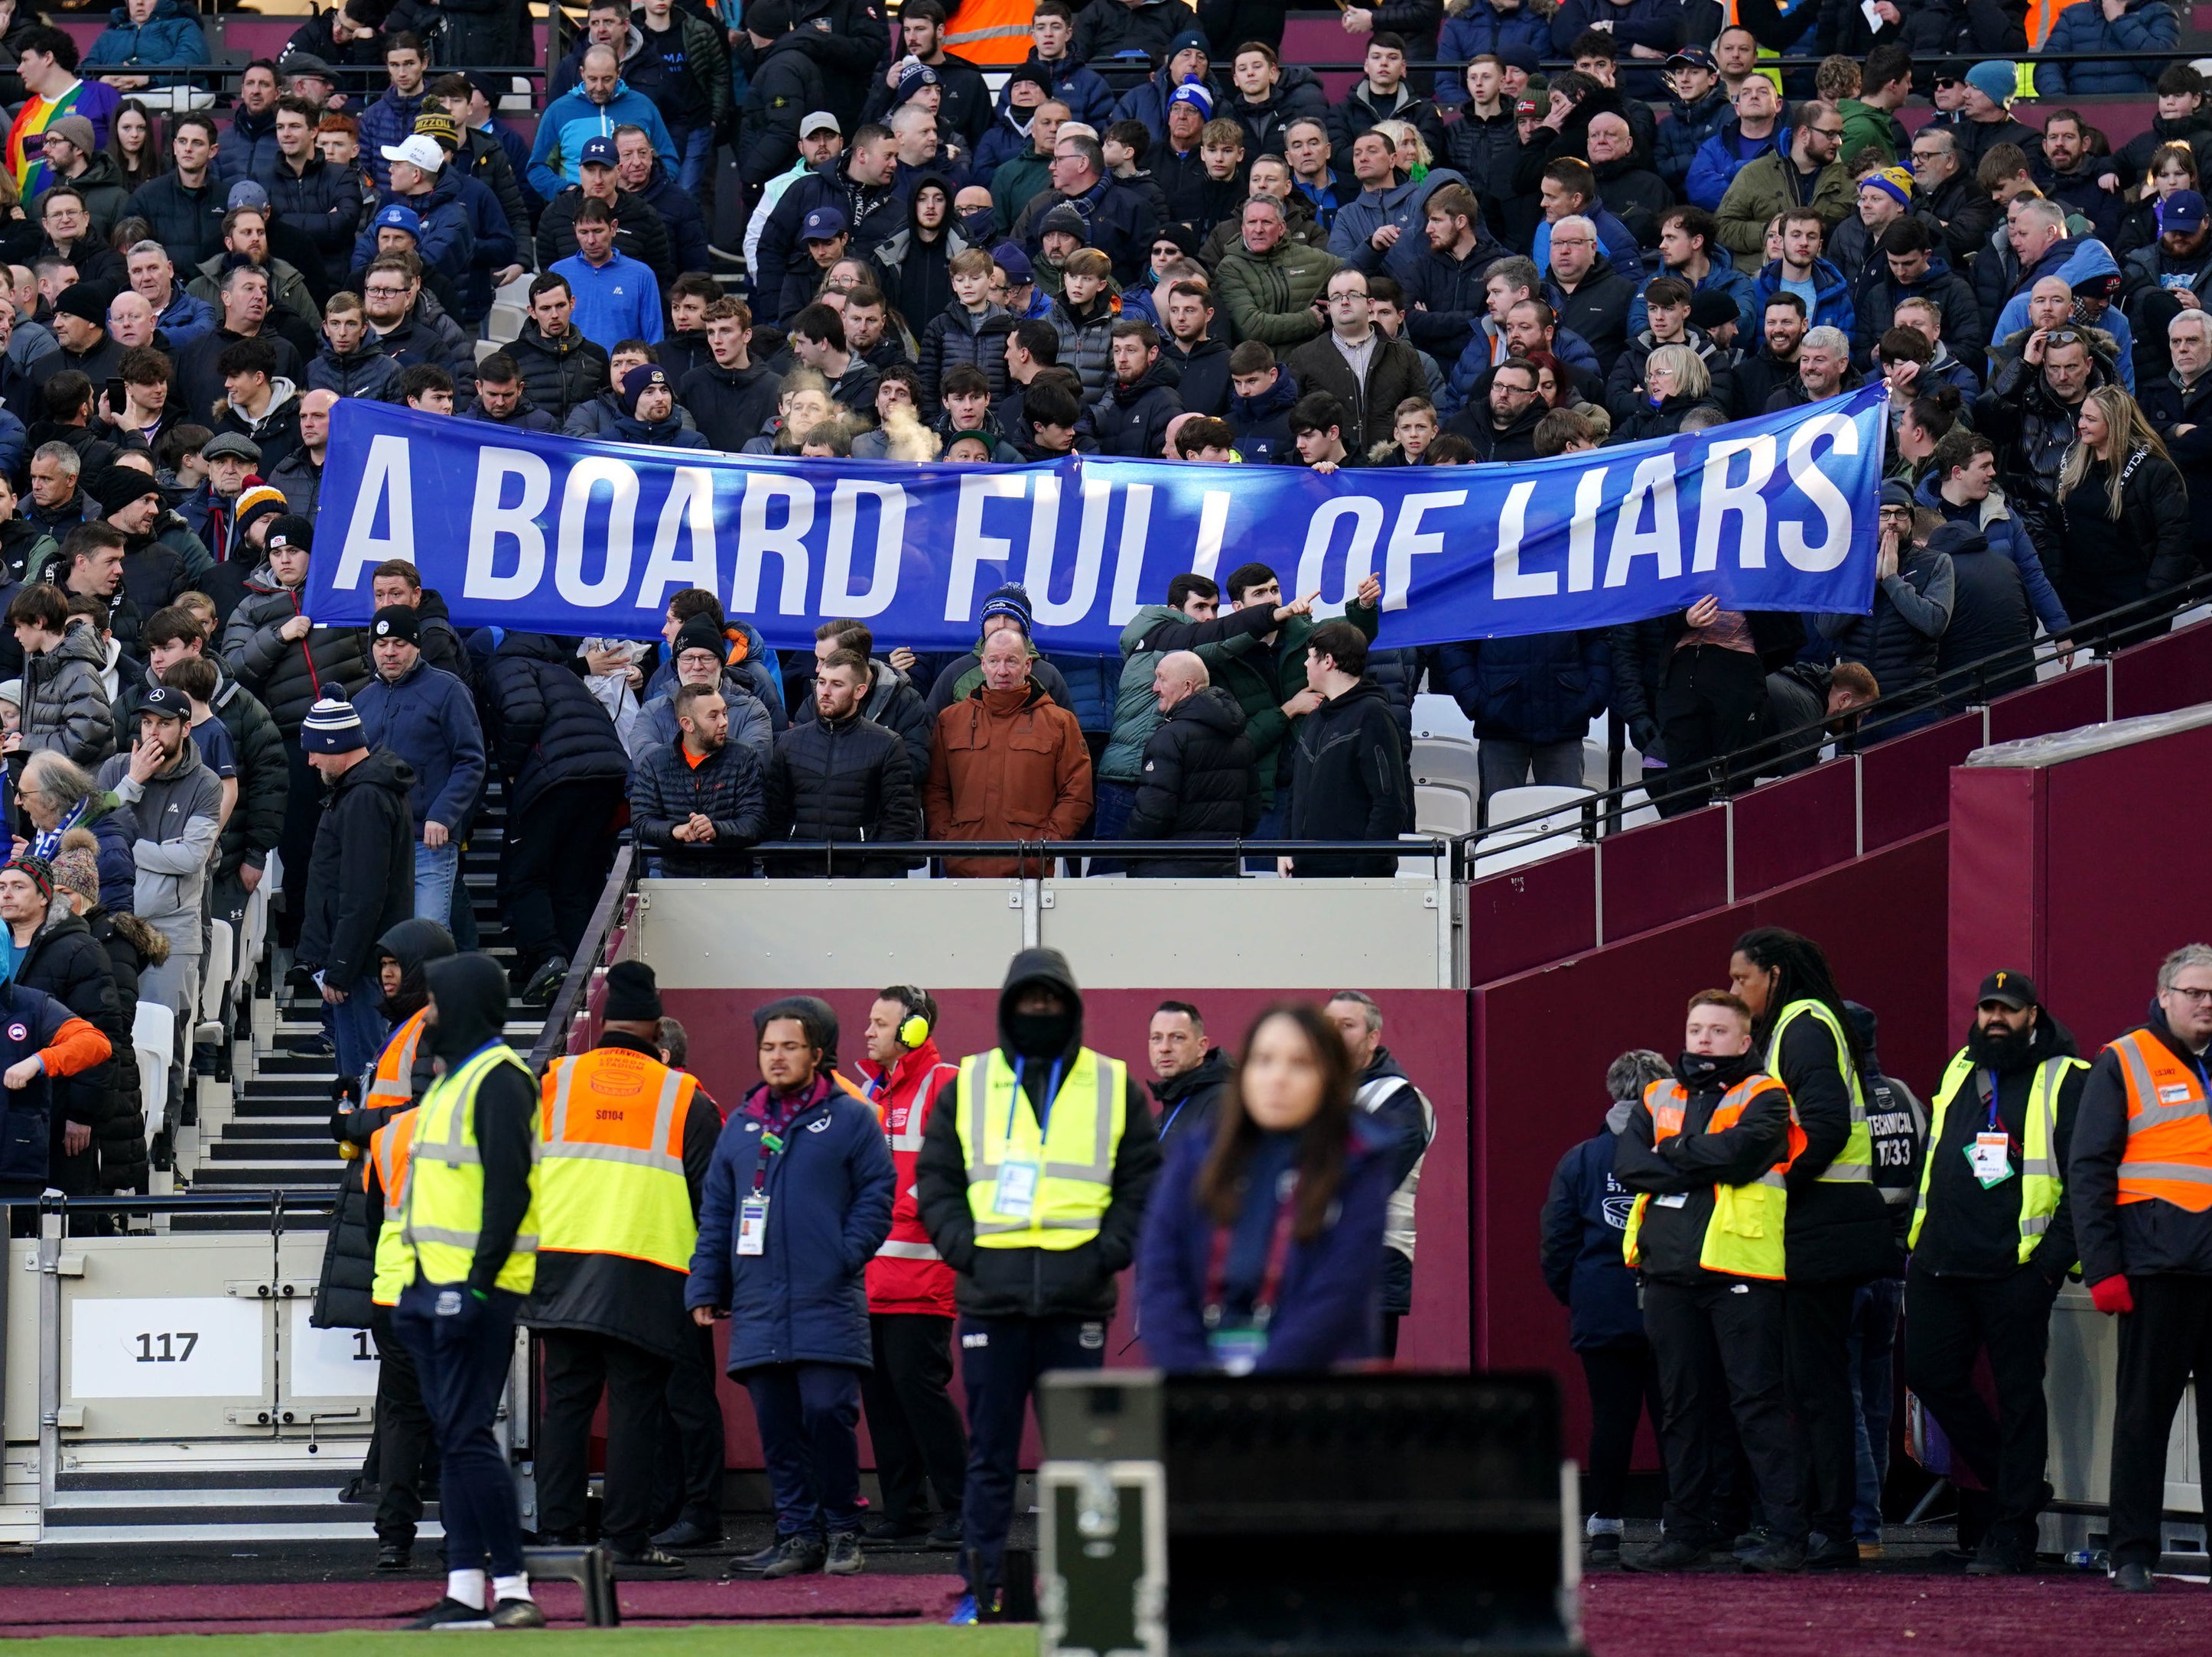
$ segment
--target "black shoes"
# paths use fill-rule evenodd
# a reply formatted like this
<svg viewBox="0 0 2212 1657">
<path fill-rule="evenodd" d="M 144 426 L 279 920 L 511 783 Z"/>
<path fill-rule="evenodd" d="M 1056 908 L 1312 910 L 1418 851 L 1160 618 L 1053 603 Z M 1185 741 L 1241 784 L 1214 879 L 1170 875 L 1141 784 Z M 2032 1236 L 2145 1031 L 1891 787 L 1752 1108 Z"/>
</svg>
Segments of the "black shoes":
<svg viewBox="0 0 2212 1657">
<path fill-rule="evenodd" d="M 412 1565 L 411 1548 L 409 1545 L 396 1543 L 386 1543 L 380 1547 L 375 1569 L 380 1572 L 403 1572 L 410 1569 Z"/>
<path fill-rule="evenodd" d="M 696 1521 L 685 1518 L 651 1538 L 654 1547 L 669 1550 L 704 1549 L 719 1545 L 723 1539 L 719 1526 L 712 1530 Z"/>
<path fill-rule="evenodd" d="M 927 1526 L 902 1519 L 895 1519 L 886 1515 L 872 1520 L 864 1525 L 859 1534 L 864 1545 L 871 1547 L 892 1547 L 926 1543 L 931 1533 Z"/>
<path fill-rule="evenodd" d="M 649 1542 L 644 1548 L 635 1553 L 611 1552 L 611 1565 L 617 1580 L 650 1580 L 689 1577 L 690 1570 L 687 1563 Z"/>
<path fill-rule="evenodd" d="M 1618 1532 L 1603 1532 L 1589 1534 L 1587 1539 L 1587 1563 L 1593 1568 L 1608 1568 L 1619 1566 L 1622 1561 L 1622 1534 Z"/>
<path fill-rule="evenodd" d="M 422 1631 L 443 1628 L 487 1628 L 492 1626 L 490 1614 L 483 1609 L 468 1605 L 447 1595 L 407 1625 L 409 1631 Z"/>
<path fill-rule="evenodd" d="M 961 1512 L 955 1510 L 943 1514 L 935 1527 L 929 1531 L 926 1544 L 931 1550 L 957 1552 L 964 1546 L 964 1529 Z"/>
<path fill-rule="evenodd" d="M 337 1499 L 342 1504 L 374 1505 L 380 1500 L 380 1484 L 357 1472 L 338 1492 Z"/>
<path fill-rule="evenodd" d="M 1710 1551 L 1707 1545 L 1691 1542 L 1679 1538 L 1668 1538 L 1653 1549 L 1625 1563 L 1635 1571 L 1656 1573 L 1684 1570 L 1705 1563 Z"/>
<path fill-rule="evenodd" d="M 533 1629 L 545 1627 L 547 1620 L 541 1608 L 530 1599 L 510 1599 L 499 1600 L 488 1616 L 487 1625 L 495 1629 Z"/>
<path fill-rule="evenodd" d="M 1807 1554 L 1802 1544 L 1778 1540 L 1771 1541 L 1741 1560 L 1742 1569 L 1753 1574 L 1790 1574 L 1802 1571 L 1808 1565 Z M 1851 1548 L 1851 1563 L 1856 1565 L 1856 1545 L 1846 1539 L 1846 1545 Z"/>
<path fill-rule="evenodd" d="M 571 964 L 566 956 L 556 955 L 545 961 L 529 979 L 519 998 L 525 1005 L 543 1005 L 550 1004 L 557 993 Z"/>
<path fill-rule="evenodd" d="M 1826 1539 L 1818 1548 L 1804 1552 L 1802 1563 L 1804 1569 L 1810 1570 L 1856 1570 L 1861 1563 L 1858 1545 L 1853 1538 L 1847 1535 L 1840 1538 Z"/>
<path fill-rule="evenodd" d="M 828 1557 L 829 1548 L 823 1537 L 796 1533 L 779 1537 L 767 1548 L 756 1554 L 732 1559 L 728 1566 L 732 1574 L 755 1575 L 769 1580 L 822 1571 Z M 857 1557 L 857 1538 L 852 1545 Z"/>
<path fill-rule="evenodd" d="M 845 1575 L 860 1574 L 865 1567 L 859 1533 L 852 1532 L 839 1532 L 828 1538 L 826 1557 L 822 1568 L 825 1574 Z"/>
<path fill-rule="evenodd" d="M 2025 1575 L 2033 1574 L 2037 1568 L 2033 1550 L 2008 1546 L 1985 1537 L 1973 1560 L 1966 1566 L 1966 1575 L 1978 1576 Z"/>
<path fill-rule="evenodd" d="M 2135 1593 L 2150 1593 L 2155 1589 L 2149 1567 L 2141 1563 L 2131 1562 L 2117 1566 L 2111 1579 L 2115 1588 L 2122 1592 Z"/>
</svg>

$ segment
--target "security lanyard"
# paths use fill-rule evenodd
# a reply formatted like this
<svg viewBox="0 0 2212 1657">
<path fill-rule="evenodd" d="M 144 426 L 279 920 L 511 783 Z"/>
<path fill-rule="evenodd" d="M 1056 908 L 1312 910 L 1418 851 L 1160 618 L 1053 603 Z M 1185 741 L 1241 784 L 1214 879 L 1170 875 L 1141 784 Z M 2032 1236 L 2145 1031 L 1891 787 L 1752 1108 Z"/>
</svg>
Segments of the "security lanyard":
<svg viewBox="0 0 2212 1657">
<path fill-rule="evenodd" d="M 1249 1320 L 1249 1327 L 1263 1332 L 1271 1322 L 1295 1229 L 1297 1177 L 1295 1172 L 1278 1200 L 1266 1265 Z M 1206 1302 L 1203 1315 L 1208 1329 L 1219 1329 L 1225 1321 L 1226 1265 L 1234 1227 L 1215 1227 L 1211 1248 Z"/>
<path fill-rule="evenodd" d="M 1042 1103 L 1037 1109 L 1041 1147 L 1048 1136 L 1050 1114 L 1060 1085 L 1065 1059 L 1055 1059 L 1048 1074 L 1048 1080 Z M 1023 1100 L 1024 1090 L 1018 1071 L 1014 1080 L 1006 1132 L 1006 1141 L 1010 1148 L 1018 1112 Z"/>
</svg>

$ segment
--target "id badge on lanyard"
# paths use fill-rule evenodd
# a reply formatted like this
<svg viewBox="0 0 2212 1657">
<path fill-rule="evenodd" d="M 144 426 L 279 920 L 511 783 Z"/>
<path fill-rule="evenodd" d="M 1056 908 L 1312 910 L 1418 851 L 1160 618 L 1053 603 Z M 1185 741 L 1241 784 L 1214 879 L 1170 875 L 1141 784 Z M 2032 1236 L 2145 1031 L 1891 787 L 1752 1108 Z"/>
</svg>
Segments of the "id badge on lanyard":
<svg viewBox="0 0 2212 1657">
<path fill-rule="evenodd" d="M 1998 1117 L 1995 1077 L 1989 1083 L 1987 1122 L 1984 1130 L 1977 1133 L 1972 1143 L 1964 1148 L 1973 1176 L 1984 1189 L 1994 1187 L 2014 1176 L 2009 1155 L 2009 1138 Z"/>
<path fill-rule="evenodd" d="M 765 1254 L 769 1198 L 765 1187 L 774 1157 L 783 1149 L 783 1140 L 774 1132 L 763 1132 L 756 1168 L 753 1189 L 740 1200 L 735 1253 L 740 1257 L 759 1257 Z"/>
<path fill-rule="evenodd" d="M 1237 1321 L 1227 1318 L 1224 1303 L 1230 1229 L 1218 1227 L 1214 1231 L 1206 1302 L 1202 1315 L 1211 1356 L 1219 1370 L 1232 1376 L 1252 1373 L 1268 1349 L 1270 1326 L 1294 1231 L 1297 1181 L 1292 1174 L 1279 1198 L 1266 1266 L 1249 1316 Z"/>
<path fill-rule="evenodd" d="M 1044 1144 L 1053 1106 L 1061 1078 L 1062 1064 L 1056 1060 L 1049 1074 L 1043 1107 L 1038 1114 L 1039 1144 L 1035 1151 L 1016 1154 L 1011 1147 L 1013 1128 L 1022 1102 L 1022 1089 L 1018 1075 L 1015 1078 L 1006 1129 L 1007 1152 L 998 1170 L 994 1188 L 994 1211 L 1007 1220 L 1029 1221 L 1034 1218 L 1043 1173 Z"/>
</svg>

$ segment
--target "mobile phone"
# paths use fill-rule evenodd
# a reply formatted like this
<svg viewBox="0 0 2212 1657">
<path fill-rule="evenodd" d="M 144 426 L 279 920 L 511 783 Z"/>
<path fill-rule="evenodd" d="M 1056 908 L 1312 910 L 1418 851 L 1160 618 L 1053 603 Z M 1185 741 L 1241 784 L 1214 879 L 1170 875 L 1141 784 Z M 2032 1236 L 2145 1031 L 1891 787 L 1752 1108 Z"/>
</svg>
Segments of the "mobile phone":
<svg viewBox="0 0 2212 1657">
<path fill-rule="evenodd" d="M 124 379 L 119 375 L 107 378 L 103 391 L 111 414 L 119 413 L 125 406 L 127 392 Z"/>
</svg>

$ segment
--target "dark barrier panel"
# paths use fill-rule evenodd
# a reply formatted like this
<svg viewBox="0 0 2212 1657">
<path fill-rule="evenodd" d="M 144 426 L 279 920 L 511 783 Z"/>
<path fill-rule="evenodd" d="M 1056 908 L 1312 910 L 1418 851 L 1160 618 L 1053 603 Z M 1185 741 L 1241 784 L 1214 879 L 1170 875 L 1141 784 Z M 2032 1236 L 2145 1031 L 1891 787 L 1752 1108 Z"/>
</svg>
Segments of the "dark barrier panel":
<svg viewBox="0 0 2212 1657">
<path fill-rule="evenodd" d="M 1419 1200 L 1420 1241 L 1414 1277 L 1414 1311 L 1401 1328 L 1400 1362 L 1413 1368 L 1466 1369 L 1470 1362 L 1469 1174 L 1468 1060 L 1463 991 L 1376 991 L 1384 1017 L 1383 1042 L 1437 1110 L 1437 1134 L 1425 1164 Z M 841 1023 L 841 1063 L 848 1077 L 864 1050 L 863 1035 L 876 986 L 664 991 L 666 1011 L 688 1028 L 691 1067 L 718 1101 L 733 1110 L 757 1080 L 750 1010 L 783 992 L 821 995 L 836 1010 Z M 1127 1063 L 1139 1080 L 1151 1080 L 1146 1035 L 1152 1013 L 1163 999 L 1186 999 L 1202 1009 L 1210 1040 L 1236 1052 L 1249 1021 L 1266 1005 L 1280 999 L 1319 999 L 1344 985 L 1327 983 L 1278 989 L 1088 990 L 1085 993 L 1086 1042 Z M 938 990 L 941 1014 L 935 1040 L 949 1063 L 996 1044 L 997 990 Z M 734 1383 L 724 1383 L 723 1399 L 732 1468 L 757 1469 L 762 1465 L 749 1404 Z M 1146 1362 L 1135 1333 L 1130 1282 L 1124 1276 L 1121 1311 L 1109 1337 L 1109 1363 L 1134 1367 Z"/>
<path fill-rule="evenodd" d="M 1948 810 L 1948 772 L 1981 744 L 1982 719 L 1978 713 L 1954 717 L 1923 731 L 1876 744 L 1863 756 L 1863 847 L 1869 852 L 1942 824 Z"/>
<path fill-rule="evenodd" d="M 1831 865 L 1848 861 L 1856 852 L 1856 767 L 1838 762 L 1750 792 L 1735 800 L 1733 843 L 1735 896 L 1741 900 L 1808 877 Z"/>
<path fill-rule="evenodd" d="M 2212 812 L 2212 726 L 2198 728 L 2039 768 L 1966 768 L 1954 775 L 1950 1009 L 1954 1024 L 1961 1023 L 1980 974 L 2010 963 L 2031 972 L 2051 1014 L 2072 1030 L 2087 1056 L 2146 1016 L 2159 960 L 2182 943 L 2212 940 L 2212 892 L 2184 872 L 2202 824 Z"/>
<path fill-rule="evenodd" d="M 2195 628 L 2124 651 L 2112 659 L 2114 719 L 2123 719 L 2175 709 L 2212 700 L 2212 651 L 2204 650 L 2200 639 L 2201 628 Z"/>
<path fill-rule="evenodd" d="M 1717 808 L 1707 808 L 1680 817 L 1639 827 L 1607 840 L 1601 847 L 1606 939 L 1625 938 L 1727 902 L 1727 813 Z"/>
<path fill-rule="evenodd" d="M 1991 702 L 1989 711 L 1988 743 L 1996 744 L 2105 721 L 2106 715 L 2107 684 L 2103 672 L 2086 671 L 2069 674 Z"/>
<path fill-rule="evenodd" d="M 1567 1149 L 1599 1130 L 1607 1105 L 1601 1081 L 1608 1063 L 1623 1050 L 1646 1046 L 1672 1055 L 1680 1048 L 1685 1002 L 1696 990 L 1723 984 L 1733 938 L 1753 925 L 1787 926 L 1818 939 L 1829 952 L 1845 994 L 1877 1011 L 1882 1062 L 1926 1096 L 1948 1050 L 1943 1010 L 1948 830 L 1938 829 L 1790 886 L 1547 968 L 1475 989 L 1474 1157 L 1478 1189 L 1475 1297 L 1475 1363 L 1483 1369 L 1547 1369 L 1560 1375 L 1568 1408 L 1567 1453 L 1580 1455 L 1588 1420 L 1578 1364 L 1567 1346 L 1567 1317 L 1541 1282 L 1536 1244 L 1550 1174 Z"/>
<path fill-rule="evenodd" d="M 1467 889 L 1465 913 L 1469 958 L 1469 982 L 1510 974 L 1592 946 L 1596 940 L 1595 849 L 1583 847 L 1473 882 Z"/>
</svg>

